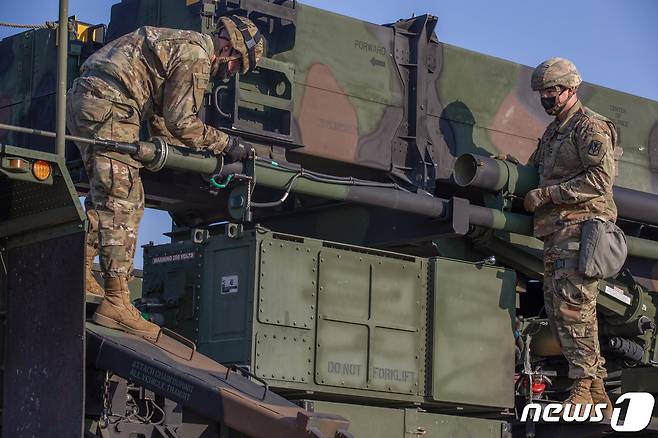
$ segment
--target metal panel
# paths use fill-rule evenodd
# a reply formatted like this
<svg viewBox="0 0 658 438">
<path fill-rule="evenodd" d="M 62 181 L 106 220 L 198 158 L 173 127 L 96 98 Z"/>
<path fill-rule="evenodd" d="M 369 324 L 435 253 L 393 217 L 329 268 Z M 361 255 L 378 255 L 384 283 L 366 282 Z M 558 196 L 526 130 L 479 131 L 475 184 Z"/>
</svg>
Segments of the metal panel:
<svg viewBox="0 0 658 438">
<path fill-rule="evenodd" d="M 420 282 L 421 274 L 414 264 L 395 259 L 388 259 L 381 257 L 372 266 L 372 314 L 378 325 L 373 331 L 372 342 L 371 387 L 377 389 L 398 392 L 416 393 L 419 388 L 419 357 L 420 339 L 419 335 L 421 311 L 420 297 L 425 295 L 420 293 Z"/>
<path fill-rule="evenodd" d="M 319 291 L 318 304 L 321 318 L 326 319 L 348 320 L 353 319 L 366 322 L 370 315 L 370 258 L 362 254 L 330 249 L 323 249 L 320 253 Z"/>
<path fill-rule="evenodd" d="M 421 286 L 421 264 L 411 257 L 396 258 L 382 254 L 369 254 L 352 250 L 346 249 L 324 248 L 320 253 L 316 377 L 316 383 L 330 385 L 414 394 L 419 392 L 421 335 L 420 327 L 421 301 L 426 295 Z"/>
<path fill-rule="evenodd" d="M 350 424 L 349 431 L 354 437 L 361 438 L 375 437 L 378 438 L 404 438 L 413 437 L 413 435 L 405 434 L 404 423 L 404 410 L 343 403 L 337 403 L 313 400 L 315 401 L 305 401 L 305 406 L 313 411 L 339 415 L 349 420 Z"/>
<path fill-rule="evenodd" d="M 622 385 L 622 389 L 621 393 L 632 392 L 649 392 L 655 395 L 658 395 L 658 369 L 652 367 L 650 368 L 631 368 L 623 370 L 621 379 Z"/>
<path fill-rule="evenodd" d="M 82 433 L 84 401 L 84 234 L 82 232 L 11 249 L 8 253 L 7 334 L 5 378 L 3 384 L 3 436 L 15 438 L 26 437 L 80 437 Z"/>
<path fill-rule="evenodd" d="M 359 388 L 367 388 L 368 345 L 369 331 L 368 326 L 320 319 L 318 325 L 317 338 L 316 383 L 321 384 Z"/>
<path fill-rule="evenodd" d="M 285 326 L 311 328 L 314 319 L 317 270 L 317 260 L 316 253 L 303 243 L 303 239 L 296 241 L 273 239 L 265 239 L 260 244 L 260 260 L 258 322 Z"/>
<path fill-rule="evenodd" d="M 201 281 L 200 275 L 203 267 L 203 247 L 189 242 L 178 242 L 167 245 L 148 245 L 144 247 L 144 265 L 145 273 L 140 296 L 158 298 L 168 306 L 164 311 L 165 326 L 195 342 L 199 341 L 199 324 Z"/>
<path fill-rule="evenodd" d="M 413 409 L 397 409 L 320 401 L 305 401 L 304 406 L 313 410 L 342 416 L 349 420 L 350 424 L 349 431 L 356 437 L 399 438 L 417 437 L 430 438 L 511 438 L 511 429 L 508 423 L 502 421 L 476 418 L 472 418 L 424 412 Z"/>
<path fill-rule="evenodd" d="M 206 283 L 201 298 L 201 307 L 206 314 L 205 323 L 209 325 L 209 342 L 213 345 L 212 350 L 217 360 L 229 362 L 246 362 L 250 355 L 250 347 L 253 294 L 253 265 L 244 262 L 253 257 L 251 244 L 219 250 L 213 250 L 209 248 L 206 254 L 211 259 L 207 261 L 204 275 L 212 280 Z M 233 289 L 227 288 L 227 282 L 231 282 L 231 277 L 236 279 Z"/>
<path fill-rule="evenodd" d="M 505 422 L 495 420 L 461 417 L 423 412 L 413 409 L 407 409 L 405 412 L 405 428 L 406 436 L 421 436 L 425 438 L 511 438 L 511 427 Z"/>
<path fill-rule="evenodd" d="M 400 260 L 381 257 L 372 266 L 372 311 L 375 318 L 380 322 L 403 327 L 407 330 L 414 331 L 420 323 L 420 294 L 409 292 L 419 290 L 421 274 L 414 264 Z"/>
<path fill-rule="evenodd" d="M 375 389 L 412 394 L 417 392 L 419 388 L 419 337 L 415 331 L 406 331 L 395 329 L 388 329 L 380 327 L 376 327 L 373 332 L 372 339 L 372 357 L 370 366 L 371 378 L 371 388 Z"/>
<path fill-rule="evenodd" d="M 202 305 L 210 305 L 213 311 L 214 317 L 211 324 L 211 332 L 212 339 L 223 338 L 230 338 L 236 336 L 242 336 L 248 330 L 246 323 L 252 320 L 249 302 L 252 298 L 250 287 L 251 280 L 250 269 L 242 262 L 249 257 L 249 247 L 244 246 L 220 252 L 215 252 L 211 263 L 213 276 L 212 284 L 205 286 L 208 288 L 202 298 Z M 237 278 L 233 290 L 229 286 L 231 277 Z"/>
<path fill-rule="evenodd" d="M 278 333 L 257 333 L 256 338 L 256 351 L 255 355 L 256 373 L 260 376 L 268 379 L 290 381 L 303 383 L 312 381 L 313 345 L 313 340 L 308 333 L 300 335 L 294 332 L 299 330 L 287 330 L 294 333 L 280 334 L 281 329 L 274 328 Z"/>
<path fill-rule="evenodd" d="M 433 259 L 434 287 L 433 346 L 433 370 L 432 397 L 438 401 L 487 406 L 508 407 L 513 406 L 514 341 L 513 336 L 513 324 L 515 313 L 515 273 L 504 269 L 445 259 Z"/>
<path fill-rule="evenodd" d="M 233 240 L 223 237 L 212 240 L 206 249 L 203 279 L 204 284 L 199 304 L 201 309 L 199 350 L 220 362 L 235 363 L 247 363 L 251 356 L 251 332 L 253 317 L 253 310 L 254 266 L 249 261 L 254 259 L 254 239 Z"/>
</svg>

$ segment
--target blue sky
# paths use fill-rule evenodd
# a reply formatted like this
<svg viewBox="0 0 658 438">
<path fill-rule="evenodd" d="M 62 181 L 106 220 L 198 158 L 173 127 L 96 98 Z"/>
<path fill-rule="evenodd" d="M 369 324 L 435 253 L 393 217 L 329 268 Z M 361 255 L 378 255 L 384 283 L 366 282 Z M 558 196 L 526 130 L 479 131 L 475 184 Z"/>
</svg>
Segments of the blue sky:
<svg viewBox="0 0 658 438">
<path fill-rule="evenodd" d="M 437 33 L 440 41 L 528 65 L 533 66 L 550 57 L 557 56 L 567 57 L 575 62 L 586 81 L 645 97 L 658 101 L 658 27 L 655 20 L 658 16 L 658 0 L 637 0 L 622 2 L 615 0 L 555 0 L 550 2 L 535 0 L 407 0 L 365 0 L 351 1 L 307 0 L 301 2 L 375 23 L 390 23 L 402 18 L 429 13 L 438 17 Z M 58 4 L 56 0 L 1 0 L 0 21 L 19 23 L 38 24 L 58 18 Z M 93 23 L 109 22 L 110 7 L 119 0 L 70 0 L 70 15 L 77 15 L 78 19 Z M 169 230 L 170 226 L 167 213 L 147 211 L 140 230 L 140 245 L 152 241 L 165 243 L 169 240 L 160 234 Z M 13 29 L 0 28 L 0 39 L 17 32 Z M 141 267 L 141 250 L 136 256 L 136 266 Z"/>
</svg>

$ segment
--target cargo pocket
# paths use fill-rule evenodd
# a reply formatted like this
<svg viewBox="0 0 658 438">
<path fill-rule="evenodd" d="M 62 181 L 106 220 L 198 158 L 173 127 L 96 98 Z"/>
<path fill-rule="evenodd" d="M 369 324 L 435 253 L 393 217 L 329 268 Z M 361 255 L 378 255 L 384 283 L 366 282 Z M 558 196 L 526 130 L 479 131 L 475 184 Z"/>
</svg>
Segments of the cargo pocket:
<svg viewBox="0 0 658 438">
<path fill-rule="evenodd" d="M 91 158 L 91 168 L 93 169 L 90 175 L 90 184 L 92 192 L 92 200 L 94 207 L 103 209 L 107 198 L 110 194 L 112 187 L 112 180 L 113 176 L 112 165 L 112 160 L 104 156 L 98 155 Z"/>
<path fill-rule="evenodd" d="M 585 370 L 589 370 L 597 366 L 600 352 L 600 348 L 598 344 L 598 334 L 594 327 L 595 323 L 577 323 L 567 326 L 567 329 L 572 338 L 572 342 L 563 342 L 565 353 L 571 364 L 576 366 Z"/>
<path fill-rule="evenodd" d="M 96 208 L 99 208 L 98 203 L 105 203 L 110 202 L 112 198 L 117 199 L 127 199 L 131 193 L 134 179 L 133 172 L 138 170 L 122 162 L 103 156 L 96 156 L 93 160 L 93 173 L 90 183 L 92 187 L 93 193 L 92 199 Z"/>
<path fill-rule="evenodd" d="M 100 231 L 100 248 L 102 271 L 114 273 L 117 275 L 128 275 L 132 263 L 132 249 L 127 247 L 128 241 L 126 231 L 121 229 L 104 229 Z"/>
<path fill-rule="evenodd" d="M 193 112 L 198 115 L 198 111 L 202 108 L 204 95 L 209 83 L 209 75 L 202 73 L 193 73 L 194 88 L 193 93 L 194 105 Z"/>
<path fill-rule="evenodd" d="M 104 99 L 98 98 L 89 94 L 74 94 L 69 100 L 71 110 L 68 125 L 71 132 L 75 135 L 93 138 L 108 138 L 110 134 L 112 115 L 112 103 Z"/>
<path fill-rule="evenodd" d="M 580 305 L 588 303 L 596 299 L 598 292 L 597 286 L 598 282 L 583 278 L 580 274 L 573 272 L 568 276 L 555 280 L 556 284 L 556 293 L 558 293 L 561 299 L 570 304 L 576 305 Z"/>
<path fill-rule="evenodd" d="M 132 143 L 139 141 L 140 118 L 138 112 L 132 106 L 114 102 L 112 105 L 112 117 L 111 140 L 130 143 Z"/>
<path fill-rule="evenodd" d="M 112 197 L 120 199 L 127 199 L 132 192 L 134 177 L 133 172 L 138 170 L 122 162 L 115 160 L 110 160 L 112 177 L 111 186 L 109 193 Z"/>
<path fill-rule="evenodd" d="M 100 229 L 100 243 L 102 247 L 117 246 L 123 246 L 125 243 L 126 231 L 122 229 Z"/>
<path fill-rule="evenodd" d="M 576 295 L 579 301 L 576 301 L 580 304 L 588 303 L 596 300 L 598 293 L 598 280 L 594 279 L 583 277 L 580 273 L 567 279 L 576 293 Z"/>
<path fill-rule="evenodd" d="M 112 114 L 112 102 L 92 96 L 87 94 L 82 96 L 75 104 L 72 102 L 71 106 L 76 109 L 79 120 L 99 123 L 107 121 Z"/>
</svg>

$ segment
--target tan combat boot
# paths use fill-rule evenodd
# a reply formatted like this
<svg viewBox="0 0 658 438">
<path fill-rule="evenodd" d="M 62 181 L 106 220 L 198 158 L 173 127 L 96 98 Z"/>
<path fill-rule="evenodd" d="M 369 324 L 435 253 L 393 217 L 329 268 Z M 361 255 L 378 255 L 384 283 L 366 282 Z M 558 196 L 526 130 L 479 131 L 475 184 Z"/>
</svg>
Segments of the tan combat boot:
<svg viewBox="0 0 658 438">
<path fill-rule="evenodd" d="M 92 273 L 93 261 L 96 255 L 96 250 L 92 247 L 86 244 L 85 249 L 85 289 L 87 294 L 89 294 L 100 297 L 104 297 L 104 291 Z"/>
<path fill-rule="evenodd" d="M 606 408 L 604 408 L 602 412 L 604 416 L 604 418 L 609 419 L 611 418 L 613 413 L 613 409 L 611 401 L 608 396 L 604 385 L 604 381 L 601 377 L 596 377 L 592 382 L 590 389 L 591 396 L 594 404 L 606 404 Z"/>
<path fill-rule="evenodd" d="M 582 405 L 591 404 L 593 403 L 592 396 L 590 392 L 590 388 L 592 383 L 593 378 L 581 378 L 574 381 L 573 386 L 569 395 L 563 403 L 563 407 L 565 408 L 569 405 L 574 405 L 578 404 Z M 570 408 L 572 413 L 574 408 Z M 593 413 L 593 408 L 591 412 Z"/>
<path fill-rule="evenodd" d="M 143 319 L 140 312 L 133 306 L 130 300 L 130 295 L 127 278 L 123 277 L 112 277 L 105 279 L 105 295 L 103 300 L 98 307 L 93 317 L 93 321 L 102 326 L 120 330 L 140 336 L 148 338 L 154 338 L 158 335 L 160 328 L 159 326 Z"/>
</svg>

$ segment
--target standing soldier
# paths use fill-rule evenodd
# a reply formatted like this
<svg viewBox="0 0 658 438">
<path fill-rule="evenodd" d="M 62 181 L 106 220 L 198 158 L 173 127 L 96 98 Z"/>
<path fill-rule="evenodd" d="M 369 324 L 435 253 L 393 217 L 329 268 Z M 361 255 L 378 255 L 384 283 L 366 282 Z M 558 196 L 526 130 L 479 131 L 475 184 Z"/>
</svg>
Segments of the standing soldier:
<svg viewBox="0 0 658 438">
<path fill-rule="evenodd" d="M 228 78 L 238 70 L 244 75 L 255 67 L 264 51 L 264 40 L 254 24 L 249 19 L 238 16 L 221 17 L 216 33 L 208 35 L 190 31 L 143 27 L 108 44 L 88 58 L 81 68 L 81 75 L 69 90 L 67 102 L 67 125 L 72 135 L 133 143 L 139 140 L 140 122 L 147 121 L 162 135 L 188 147 L 208 150 L 234 161 L 244 159 L 248 152 L 237 139 L 203 123 L 198 117 L 210 77 Z M 94 321 L 103 326 L 120 329 L 142 336 L 152 337 L 158 333 L 160 327 L 143 319 L 130 300 L 128 280 L 132 273 L 138 226 L 144 210 L 144 194 L 139 172 L 142 164 L 129 155 L 99 150 L 78 143 L 90 184 L 90 190 L 85 202 L 89 228 L 86 240 L 87 292 L 104 296 L 94 316 Z M 104 291 L 91 275 L 92 261 L 98 253 L 105 285 Z"/>
<path fill-rule="evenodd" d="M 575 92 L 582 81 L 574 63 L 562 58 L 552 58 L 540 64 L 533 72 L 531 82 L 532 89 L 539 92 L 542 105 L 548 114 L 555 116 L 554 121 L 549 124 L 530 160 L 530 164 L 537 166 L 540 180 L 539 187 L 529 192 L 525 197 L 524 206 L 529 212 L 534 212 L 534 235 L 544 241 L 544 301 L 547 315 L 561 346 L 562 351 L 569 363 L 569 378 L 576 380 L 564 405 L 602 403 L 607 405 L 604 414 L 609 418 L 613 409 L 604 387 L 604 379 L 607 375 L 599 345 L 596 306 L 598 280 L 586 277 L 577 270 L 583 222 L 594 219 L 615 222 L 617 213 L 612 190 L 615 171 L 614 150 L 616 143 L 616 130 L 611 121 L 583 106 Z"/>
</svg>

